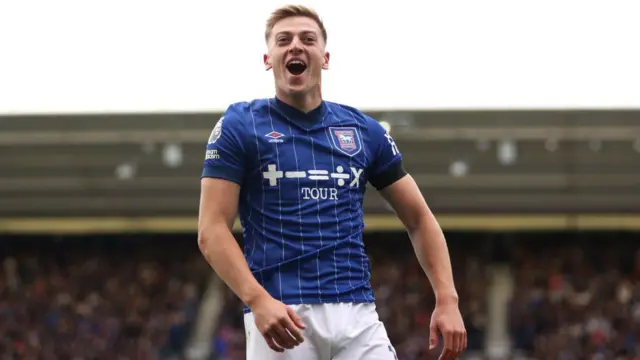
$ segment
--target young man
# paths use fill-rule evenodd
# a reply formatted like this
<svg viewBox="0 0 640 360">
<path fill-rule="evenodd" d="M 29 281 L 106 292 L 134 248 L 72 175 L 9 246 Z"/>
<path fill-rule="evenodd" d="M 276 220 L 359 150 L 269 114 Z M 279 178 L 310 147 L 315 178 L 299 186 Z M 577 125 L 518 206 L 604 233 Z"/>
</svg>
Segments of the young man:
<svg viewBox="0 0 640 360">
<path fill-rule="evenodd" d="M 367 181 L 377 188 L 392 206 L 408 230 L 418 258 L 433 286 L 437 298 L 429 339 L 431 348 L 436 346 L 440 335 L 444 340 L 442 359 L 455 359 L 466 347 L 466 333 L 458 306 L 449 256 L 443 233 L 411 176 L 403 170 L 401 154 L 393 140 L 377 121 L 350 107 L 323 101 L 321 93 L 321 72 L 329 67 L 329 54 L 325 50 L 327 33 L 318 15 L 311 9 L 301 6 L 286 6 L 275 11 L 268 21 L 265 35 L 268 47 L 264 62 L 266 70 L 274 70 L 276 98 L 233 104 L 226 111 L 213 130 L 208 142 L 202 178 L 198 242 L 203 254 L 216 272 L 244 303 L 248 359 L 361 360 L 397 360 L 383 324 L 378 319 L 371 287 L 369 265 L 362 238 L 364 225 L 362 204 Z M 244 256 L 232 234 L 232 226 L 239 211 L 244 237 Z"/>
</svg>

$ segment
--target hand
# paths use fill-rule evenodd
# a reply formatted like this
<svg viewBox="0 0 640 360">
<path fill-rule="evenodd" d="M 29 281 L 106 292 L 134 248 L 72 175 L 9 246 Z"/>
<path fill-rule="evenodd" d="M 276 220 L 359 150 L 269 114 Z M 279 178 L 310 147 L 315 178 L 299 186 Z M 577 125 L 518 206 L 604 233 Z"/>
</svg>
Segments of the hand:
<svg viewBox="0 0 640 360">
<path fill-rule="evenodd" d="M 277 352 L 284 352 L 285 349 L 291 349 L 304 341 L 301 331 L 305 326 L 300 318 L 295 311 L 281 302 L 268 295 L 266 295 L 251 304 L 251 310 L 253 314 L 257 328 L 262 334 L 270 348 Z"/>
<path fill-rule="evenodd" d="M 431 318 L 430 327 L 429 345 L 429 350 L 437 348 L 439 340 L 439 335 L 443 335 L 444 343 L 443 351 L 438 360 L 452 360 L 460 356 L 467 346 L 467 336 L 465 327 L 459 310 L 457 304 L 453 303 L 451 304 L 437 304 Z"/>
</svg>

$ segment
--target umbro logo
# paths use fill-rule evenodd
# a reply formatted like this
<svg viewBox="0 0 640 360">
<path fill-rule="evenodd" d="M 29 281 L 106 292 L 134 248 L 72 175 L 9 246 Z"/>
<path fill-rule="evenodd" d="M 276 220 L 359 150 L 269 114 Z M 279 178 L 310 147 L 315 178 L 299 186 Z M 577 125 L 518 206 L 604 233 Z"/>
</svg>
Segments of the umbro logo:
<svg viewBox="0 0 640 360">
<path fill-rule="evenodd" d="M 277 139 L 282 137 L 285 135 L 275 131 L 273 131 L 269 133 L 264 136 L 274 139 Z"/>
<path fill-rule="evenodd" d="M 283 139 L 280 139 L 285 136 L 285 135 L 276 131 L 273 131 L 265 135 L 266 137 L 270 138 L 269 142 L 276 143 L 280 143 L 284 141 Z"/>
</svg>

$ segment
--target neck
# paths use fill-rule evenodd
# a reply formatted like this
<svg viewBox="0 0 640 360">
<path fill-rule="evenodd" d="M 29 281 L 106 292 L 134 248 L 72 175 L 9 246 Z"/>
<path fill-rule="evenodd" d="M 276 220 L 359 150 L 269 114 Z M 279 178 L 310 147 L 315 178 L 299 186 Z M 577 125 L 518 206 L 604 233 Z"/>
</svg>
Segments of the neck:
<svg viewBox="0 0 640 360">
<path fill-rule="evenodd" d="M 319 106 L 322 102 L 322 96 L 321 91 L 319 87 L 306 93 L 298 94 L 288 94 L 284 91 L 279 89 L 276 90 L 276 95 L 279 100 L 303 112 L 307 113 L 313 110 Z"/>
</svg>

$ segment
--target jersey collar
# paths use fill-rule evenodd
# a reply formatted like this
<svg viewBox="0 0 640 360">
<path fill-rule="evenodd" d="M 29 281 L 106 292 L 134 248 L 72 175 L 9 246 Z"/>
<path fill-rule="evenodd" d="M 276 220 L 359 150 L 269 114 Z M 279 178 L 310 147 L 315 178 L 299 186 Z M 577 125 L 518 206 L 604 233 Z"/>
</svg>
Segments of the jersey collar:
<svg viewBox="0 0 640 360">
<path fill-rule="evenodd" d="M 282 101 L 275 96 L 270 102 L 273 107 L 280 112 L 291 121 L 306 128 L 311 128 L 317 125 L 322 124 L 328 112 L 328 107 L 325 101 L 322 101 L 320 105 L 314 109 L 306 113 Z"/>
</svg>

